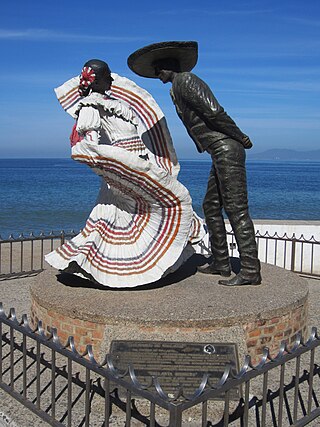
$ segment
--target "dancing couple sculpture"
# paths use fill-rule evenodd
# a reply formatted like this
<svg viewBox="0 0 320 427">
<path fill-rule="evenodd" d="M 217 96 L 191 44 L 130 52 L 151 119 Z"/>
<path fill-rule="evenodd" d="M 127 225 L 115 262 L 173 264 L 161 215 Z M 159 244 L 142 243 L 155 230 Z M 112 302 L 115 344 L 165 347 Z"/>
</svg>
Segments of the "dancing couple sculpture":
<svg viewBox="0 0 320 427">
<path fill-rule="evenodd" d="M 71 137 L 72 158 L 88 165 L 103 179 L 97 202 L 80 234 L 46 256 L 47 262 L 58 269 L 77 274 L 104 285 L 112 287 L 134 287 L 154 282 L 178 268 L 197 250 L 197 246 L 205 234 L 203 222 L 192 210 L 192 202 L 188 191 L 177 179 L 179 166 L 171 138 L 162 112 L 150 94 L 130 80 L 111 72 L 107 64 L 99 60 L 90 60 L 85 64 L 79 77 L 75 77 L 56 89 L 56 94 L 62 106 L 76 121 Z M 235 235 L 240 254 L 241 268 L 239 273 L 232 278 L 220 280 L 220 284 L 230 286 L 257 285 L 261 283 L 260 264 L 257 254 L 254 229 L 248 210 L 245 158 L 245 149 L 252 146 L 249 137 L 242 132 L 219 104 L 208 86 L 199 78 L 190 72 L 197 62 L 197 42 L 164 42 L 147 46 L 133 53 L 128 59 L 128 65 L 138 75 L 172 83 L 171 94 L 177 113 L 200 152 L 206 151 L 212 156 L 212 167 L 203 206 L 213 258 L 212 264 L 197 269 L 203 273 L 228 277 L 232 274 L 222 208 L 226 212 Z"/>
</svg>

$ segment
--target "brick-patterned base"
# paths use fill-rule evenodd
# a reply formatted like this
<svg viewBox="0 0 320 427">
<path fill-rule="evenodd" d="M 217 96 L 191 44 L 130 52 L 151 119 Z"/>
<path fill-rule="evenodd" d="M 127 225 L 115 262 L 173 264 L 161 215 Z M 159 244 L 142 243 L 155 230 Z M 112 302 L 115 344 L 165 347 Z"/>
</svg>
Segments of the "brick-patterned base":
<svg viewBox="0 0 320 427">
<path fill-rule="evenodd" d="M 32 314 L 31 319 L 34 326 L 41 319 L 47 332 L 51 327 L 57 328 L 60 339 L 64 344 L 70 335 L 74 336 L 76 348 L 80 352 L 84 352 L 87 344 L 92 344 L 96 360 L 103 360 L 106 353 L 110 352 L 110 345 L 113 340 L 163 340 L 206 343 L 215 342 L 236 343 L 238 347 L 240 366 L 245 355 L 249 354 L 255 364 L 260 361 L 264 347 L 269 347 L 272 358 L 278 353 L 281 343 L 284 339 L 290 347 L 297 333 L 301 332 L 305 340 L 307 333 L 308 299 L 308 287 L 306 282 L 298 276 L 277 267 L 263 265 L 263 285 L 256 287 L 238 287 L 232 288 L 220 286 L 215 277 L 200 274 L 188 277 L 173 285 L 139 291 L 86 288 L 87 283 L 77 278 L 76 283 L 70 282 L 70 278 L 59 277 L 59 282 L 53 271 L 47 270 L 36 277 L 31 287 Z"/>
<path fill-rule="evenodd" d="M 262 357 L 264 347 L 268 347 L 273 358 L 279 350 L 282 341 L 286 341 L 290 347 L 294 342 L 295 338 L 298 333 L 301 333 L 303 338 L 306 338 L 307 332 L 308 305 L 306 300 L 305 303 L 295 308 L 293 308 L 287 313 L 281 316 L 272 317 L 268 319 L 262 319 L 244 324 L 244 329 L 246 336 L 246 340 L 248 353 L 252 358 L 255 363 Z"/>
<path fill-rule="evenodd" d="M 87 344 L 92 344 L 94 353 L 99 354 L 101 345 L 104 335 L 105 325 L 103 324 L 80 319 L 72 318 L 66 315 L 64 315 L 52 310 L 48 310 L 40 305 L 32 298 L 31 311 L 31 323 L 35 328 L 39 320 L 41 320 L 44 328 L 47 333 L 49 333 L 52 327 L 57 328 L 59 338 L 63 344 L 66 342 L 69 336 L 73 336 L 77 351 L 81 353 L 85 351 Z"/>
<path fill-rule="evenodd" d="M 268 319 L 260 319 L 256 321 L 251 321 L 238 326 L 243 328 L 246 342 L 247 352 L 252 358 L 253 363 L 258 363 L 263 353 L 263 348 L 268 347 L 273 358 L 279 350 L 281 342 L 285 340 L 290 347 L 293 343 L 297 333 L 301 333 L 304 339 L 306 338 L 307 330 L 307 318 L 308 310 L 307 301 L 302 305 L 292 309 L 287 313 L 281 316 L 272 317 Z M 100 354 L 101 347 L 105 340 L 104 333 L 107 326 L 106 324 L 99 323 L 73 318 L 42 307 L 33 299 L 31 310 L 31 321 L 34 326 L 37 324 L 38 320 L 42 321 L 44 329 L 49 332 L 51 327 L 57 328 L 59 337 L 65 343 L 70 335 L 74 337 L 76 347 L 79 352 L 84 352 L 87 344 L 92 344 L 95 355 Z M 220 328 L 178 328 L 178 337 L 173 333 L 174 329 L 163 327 L 159 336 L 159 328 L 140 326 L 141 339 L 146 339 L 149 334 L 151 339 L 160 339 L 163 334 L 170 336 L 170 339 L 177 340 L 180 336 L 183 340 L 190 341 L 191 337 L 198 336 L 201 342 L 206 336 L 219 331 Z M 130 337 L 113 337 L 119 339 L 123 338 L 130 339 Z M 132 334 L 136 336 L 136 332 L 132 331 Z M 132 329 L 128 326 L 128 330 Z"/>
</svg>

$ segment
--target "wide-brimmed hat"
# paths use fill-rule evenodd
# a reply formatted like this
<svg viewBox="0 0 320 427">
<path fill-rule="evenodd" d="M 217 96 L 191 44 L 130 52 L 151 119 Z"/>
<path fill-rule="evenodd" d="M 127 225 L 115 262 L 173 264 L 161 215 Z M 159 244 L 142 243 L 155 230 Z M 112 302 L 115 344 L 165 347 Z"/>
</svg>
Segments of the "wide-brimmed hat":
<svg viewBox="0 0 320 427">
<path fill-rule="evenodd" d="M 144 47 L 136 51 L 129 56 L 127 62 L 130 69 L 137 74 L 143 77 L 157 78 L 156 71 L 155 73 L 156 64 L 163 63 L 167 60 L 167 69 L 170 69 L 170 63 L 177 61 L 181 72 L 190 71 L 196 65 L 198 57 L 198 44 L 194 41 L 169 41 L 152 44 Z"/>
</svg>

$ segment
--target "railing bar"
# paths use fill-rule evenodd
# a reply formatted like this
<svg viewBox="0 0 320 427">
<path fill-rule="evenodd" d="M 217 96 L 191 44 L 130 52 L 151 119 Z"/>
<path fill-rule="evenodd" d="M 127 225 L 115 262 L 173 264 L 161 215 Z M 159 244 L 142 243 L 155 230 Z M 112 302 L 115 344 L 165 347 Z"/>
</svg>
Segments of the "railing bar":
<svg viewBox="0 0 320 427">
<path fill-rule="evenodd" d="M 56 413 L 56 353 L 54 349 L 53 348 L 51 352 L 52 358 L 51 379 L 51 404 L 52 406 L 51 411 L 51 415 L 52 419 L 55 419 Z"/>
<path fill-rule="evenodd" d="M 277 239 L 273 239 L 275 240 L 274 251 L 274 265 L 277 265 L 277 255 L 278 241 Z"/>
<path fill-rule="evenodd" d="M 23 252 L 24 254 L 23 247 L 23 241 L 21 241 L 20 250 L 20 270 L 22 273 L 23 269 Z"/>
<path fill-rule="evenodd" d="M 311 412 L 312 402 L 313 382 L 314 374 L 314 365 L 315 353 L 315 349 L 313 349 L 312 348 L 310 357 L 309 376 L 309 383 L 308 400 L 307 413 L 309 416 Z"/>
<path fill-rule="evenodd" d="M 105 416 L 104 427 L 109 427 L 109 421 L 111 409 L 110 404 L 111 404 L 110 397 L 110 380 L 107 378 L 105 378 L 104 383 L 105 402 L 105 407 L 104 412 L 105 410 Z"/>
<path fill-rule="evenodd" d="M 0 241 L 0 275 L 2 272 L 2 244 Z"/>
<path fill-rule="evenodd" d="M 313 274 L 314 260 L 314 243 L 311 243 L 311 269 L 310 273 Z"/>
<path fill-rule="evenodd" d="M 57 421 L 52 421 L 49 415 L 44 411 L 40 409 L 39 411 L 37 410 L 35 406 L 32 402 L 28 400 L 24 400 L 20 393 L 17 392 L 13 390 L 6 384 L 2 383 L 1 385 L 0 383 L 0 388 L 2 389 L 14 398 L 19 402 L 29 409 L 38 416 L 49 423 L 51 425 L 57 427 L 65 427 L 65 425 Z"/>
<path fill-rule="evenodd" d="M 299 355 L 296 359 L 296 365 L 295 378 L 294 397 L 293 417 L 293 422 L 295 423 L 297 420 L 298 407 L 299 389 L 299 384 L 300 370 L 300 366 L 301 356 Z"/>
<path fill-rule="evenodd" d="M 44 270 L 39 269 L 39 270 L 32 269 L 34 270 L 25 271 L 21 272 L 16 272 L 5 274 L 0 275 L 0 280 L 5 280 L 8 278 L 13 278 L 25 277 L 29 274 L 39 273 L 43 271 Z"/>
<path fill-rule="evenodd" d="M 278 419 L 278 427 L 282 427 L 283 410 L 284 394 L 284 378 L 285 368 L 285 364 L 283 363 L 280 368 L 280 379 L 279 396 L 279 400 Z"/>
<path fill-rule="evenodd" d="M 167 427 L 181 427 L 182 425 L 182 413 L 181 408 L 177 407 L 173 407 L 171 404 L 169 411 L 169 426 Z"/>
<path fill-rule="evenodd" d="M 14 330 L 12 326 L 10 326 L 10 386 L 13 391 L 14 388 Z"/>
<path fill-rule="evenodd" d="M 44 241 L 42 238 L 41 243 L 41 253 L 40 258 L 41 256 L 41 261 L 40 268 L 43 269 L 44 255 Z"/>
<path fill-rule="evenodd" d="M 244 412 L 244 422 L 243 426 L 246 427 L 248 427 L 248 423 L 249 413 L 248 415 L 249 407 L 249 395 L 250 385 L 250 381 L 246 381 L 245 384 L 245 395 Z"/>
<path fill-rule="evenodd" d="M 125 426 L 128 427 L 130 427 L 131 423 L 131 391 L 129 390 L 127 390 L 126 395 L 126 422 Z"/>
<path fill-rule="evenodd" d="M 13 267 L 12 265 L 13 259 L 13 243 L 14 242 L 10 241 L 10 250 L 9 259 L 10 273 L 14 272 L 13 271 Z"/>
<path fill-rule="evenodd" d="M 295 262 L 296 246 L 296 240 L 294 237 L 292 240 L 291 258 L 291 271 L 295 271 Z"/>
<path fill-rule="evenodd" d="M 87 367 L 86 369 L 86 381 L 85 400 L 85 427 L 89 427 L 90 417 L 90 371 Z"/>
<path fill-rule="evenodd" d="M 68 374 L 67 385 L 68 389 L 67 398 L 67 408 L 68 420 L 68 424 L 67 422 L 68 427 L 71 427 L 72 419 L 72 361 L 69 357 L 68 360 L 68 364 L 67 362 L 68 368 Z"/>
<path fill-rule="evenodd" d="M 268 381 L 268 371 L 263 374 L 263 397 L 262 406 L 261 423 L 261 427 L 266 427 L 266 417 L 267 399 Z"/>
<path fill-rule="evenodd" d="M 23 398 L 26 399 L 27 391 L 27 347 L 26 336 L 27 335 L 23 334 L 23 375 Z"/>
<path fill-rule="evenodd" d="M 268 256 L 268 239 L 266 239 L 265 250 L 265 263 L 267 263 L 268 259 L 267 260 Z"/>
<path fill-rule="evenodd" d="M 35 241 L 31 240 L 31 252 L 30 256 L 31 258 L 31 262 L 30 266 L 31 272 L 34 268 L 34 261 L 33 263 L 34 259 L 34 242 Z"/>
<path fill-rule="evenodd" d="M 39 411 L 40 407 L 40 401 L 41 397 L 40 392 L 40 351 L 41 351 L 40 347 L 40 343 L 41 342 L 37 341 L 36 346 L 36 402 L 37 402 L 36 406 Z"/>
<path fill-rule="evenodd" d="M 287 241 L 285 241 L 284 248 L 284 262 L 283 267 L 285 270 L 286 265 L 287 249 Z"/>
<path fill-rule="evenodd" d="M 317 408 L 313 410 L 309 416 L 305 416 L 301 419 L 297 421 L 294 425 L 294 427 L 301 427 L 305 426 L 320 416 L 320 407 L 317 407 Z"/>
<path fill-rule="evenodd" d="M 225 396 L 224 413 L 224 427 L 228 427 L 229 423 L 229 410 L 230 404 L 229 406 L 230 400 L 230 389 L 229 389 L 225 392 Z"/>
<path fill-rule="evenodd" d="M 304 271 L 303 270 L 303 263 L 304 247 L 304 243 L 305 242 L 301 243 L 301 247 L 300 262 L 300 272 Z"/>
<path fill-rule="evenodd" d="M 52 237 L 51 239 L 50 248 L 51 253 L 53 251 L 53 247 L 54 237 Z"/>
<path fill-rule="evenodd" d="M 202 404 L 202 427 L 206 427 L 207 425 L 207 416 L 208 402 L 206 399 Z"/>
<path fill-rule="evenodd" d="M 150 403 L 150 427 L 155 427 L 155 403 L 151 402 Z"/>
</svg>

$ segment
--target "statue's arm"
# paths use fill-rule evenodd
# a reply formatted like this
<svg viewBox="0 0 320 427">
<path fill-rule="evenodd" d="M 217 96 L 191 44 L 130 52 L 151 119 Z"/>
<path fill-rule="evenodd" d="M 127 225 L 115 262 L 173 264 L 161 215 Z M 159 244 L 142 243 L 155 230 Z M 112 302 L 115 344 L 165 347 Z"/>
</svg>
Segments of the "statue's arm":
<svg viewBox="0 0 320 427">
<path fill-rule="evenodd" d="M 231 117 L 227 115 L 227 114 L 218 102 L 210 89 L 203 81 L 196 76 L 191 74 L 183 81 L 183 83 L 180 88 L 184 103 L 200 117 L 207 125 L 207 126 L 213 130 L 221 132 L 241 142 L 245 148 L 251 148 L 252 144 L 248 136 L 241 131 Z"/>
<path fill-rule="evenodd" d="M 178 85 L 178 89 L 180 93 L 184 103 L 188 106 L 188 108 L 195 112 L 207 122 L 213 124 L 216 118 L 219 113 L 224 111 L 212 93 L 209 87 L 200 79 L 196 76 L 190 73 L 186 73 L 180 77 Z"/>
<path fill-rule="evenodd" d="M 87 142 L 99 144 L 100 134 L 99 130 L 101 126 L 101 122 L 100 115 L 98 109 L 91 106 L 83 106 L 79 112 L 76 128 L 77 132 L 87 140 Z"/>
</svg>

